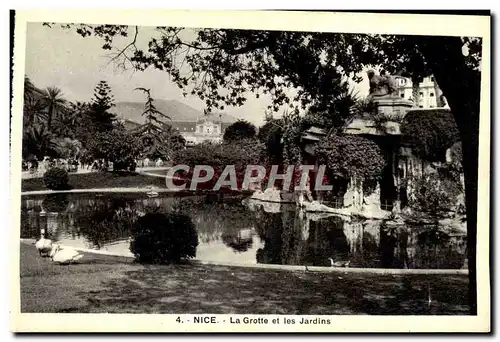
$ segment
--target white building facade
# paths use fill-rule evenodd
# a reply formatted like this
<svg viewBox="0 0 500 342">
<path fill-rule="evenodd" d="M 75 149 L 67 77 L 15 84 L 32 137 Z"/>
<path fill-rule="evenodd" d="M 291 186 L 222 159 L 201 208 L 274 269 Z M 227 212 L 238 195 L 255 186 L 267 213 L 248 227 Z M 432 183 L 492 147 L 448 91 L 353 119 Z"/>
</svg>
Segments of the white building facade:
<svg viewBox="0 0 500 342">
<path fill-rule="evenodd" d="M 213 116 L 202 116 L 196 121 L 172 122 L 172 127 L 178 130 L 181 135 L 186 139 L 186 146 L 192 146 L 207 141 L 215 143 L 222 142 L 225 129 L 232 123 L 223 122 L 220 118 Z"/>
<path fill-rule="evenodd" d="M 413 83 L 411 79 L 406 77 L 398 76 L 393 76 L 396 78 L 398 86 L 399 87 L 398 92 L 400 97 L 414 102 L 414 107 L 419 108 L 423 108 L 427 109 L 431 108 L 446 107 L 446 101 L 442 95 L 442 92 L 436 82 L 433 76 L 425 77 L 419 85 L 418 92 L 419 92 L 417 102 L 413 99 Z"/>
</svg>

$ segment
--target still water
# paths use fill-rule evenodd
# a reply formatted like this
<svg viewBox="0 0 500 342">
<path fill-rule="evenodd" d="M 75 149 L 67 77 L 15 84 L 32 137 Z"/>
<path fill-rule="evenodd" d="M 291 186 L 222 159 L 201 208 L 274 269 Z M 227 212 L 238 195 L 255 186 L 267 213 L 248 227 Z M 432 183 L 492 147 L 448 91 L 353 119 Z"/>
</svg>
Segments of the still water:
<svg viewBox="0 0 500 342">
<path fill-rule="evenodd" d="M 123 255 L 131 255 L 129 248 L 131 228 L 139 217 L 149 212 L 179 212 L 189 215 L 197 229 L 199 242 L 196 258 L 200 260 L 244 263 L 249 264 L 263 263 L 274 264 L 328 266 L 333 262 L 342 264 L 348 262 L 350 267 L 387 268 L 437 268 L 458 269 L 464 265 L 466 250 L 466 238 L 461 235 L 451 236 L 438 227 L 409 226 L 387 227 L 379 220 L 347 221 L 342 217 L 325 214 L 306 213 L 290 205 L 253 201 L 240 196 L 174 196 L 170 194 L 162 194 L 155 198 L 149 198 L 144 194 L 53 194 L 41 196 L 22 196 L 21 238 L 39 238 L 41 229 L 45 229 L 47 237 L 63 245 L 89 249 L 104 250 Z"/>
</svg>

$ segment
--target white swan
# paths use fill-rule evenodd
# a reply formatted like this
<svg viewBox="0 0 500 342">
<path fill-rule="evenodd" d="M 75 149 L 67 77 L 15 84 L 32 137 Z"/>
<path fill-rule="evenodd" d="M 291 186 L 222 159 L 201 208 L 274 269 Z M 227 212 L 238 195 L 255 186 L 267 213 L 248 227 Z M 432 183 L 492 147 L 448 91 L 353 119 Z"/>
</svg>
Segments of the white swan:
<svg viewBox="0 0 500 342">
<path fill-rule="evenodd" d="M 37 241 L 35 242 L 35 246 L 38 251 L 40 256 L 48 256 L 52 249 L 52 242 L 50 239 L 46 239 L 45 236 L 45 229 L 41 229 L 41 238 Z"/>
<path fill-rule="evenodd" d="M 339 261 L 335 262 L 332 258 L 327 258 L 329 259 L 331 263 L 331 267 L 344 267 L 348 268 L 350 264 L 350 261 Z"/>
<path fill-rule="evenodd" d="M 61 264 L 69 264 L 79 260 L 84 256 L 78 252 L 78 251 L 70 249 L 61 249 L 61 248 L 58 244 L 54 244 L 51 251 L 50 256 L 53 261 L 53 262 Z"/>
</svg>

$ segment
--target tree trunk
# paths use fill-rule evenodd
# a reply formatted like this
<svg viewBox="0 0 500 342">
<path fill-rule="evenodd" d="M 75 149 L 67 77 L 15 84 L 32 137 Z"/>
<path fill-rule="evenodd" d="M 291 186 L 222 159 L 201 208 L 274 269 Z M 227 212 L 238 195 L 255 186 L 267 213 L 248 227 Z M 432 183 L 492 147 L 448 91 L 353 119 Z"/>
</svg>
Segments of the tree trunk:
<svg viewBox="0 0 500 342">
<path fill-rule="evenodd" d="M 420 99 L 420 79 L 417 77 L 413 76 L 412 79 L 412 96 L 414 104 L 414 107 L 419 107 Z"/>
<path fill-rule="evenodd" d="M 436 80 L 447 100 L 459 129 L 462 143 L 467 221 L 467 252 L 469 271 L 469 302 L 471 315 L 477 315 L 476 260 L 477 240 L 477 198 L 478 164 L 479 122 L 480 88 L 480 72 L 467 67 L 462 52 L 462 40 L 457 37 L 419 37 L 414 40 L 422 53 Z"/>
<path fill-rule="evenodd" d="M 47 128 L 50 133 L 51 130 L 52 121 L 53 113 L 53 107 L 51 104 L 48 109 L 48 113 Z"/>
</svg>

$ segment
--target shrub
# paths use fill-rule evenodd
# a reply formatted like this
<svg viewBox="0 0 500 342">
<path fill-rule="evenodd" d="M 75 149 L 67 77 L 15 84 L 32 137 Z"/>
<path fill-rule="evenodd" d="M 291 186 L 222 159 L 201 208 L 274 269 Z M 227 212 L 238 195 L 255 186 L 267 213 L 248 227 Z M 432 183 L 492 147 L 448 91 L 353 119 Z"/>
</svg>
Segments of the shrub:
<svg viewBox="0 0 500 342">
<path fill-rule="evenodd" d="M 54 167 L 46 171 L 43 177 L 43 181 L 45 185 L 48 189 L 55 190 L 64 190 L 68 188 L 68 174 L 66 170 L 62 168 Z"/>
<path fill-rule="evenodd" d="M 413 149 L 416 154 L 424 159 L 432 161 L 445 161 L 446 150 L 460 140 L 459 132 L 452 113 L 449 109 L 437 108 L 437 109 L 421 111 L 409 111 L 406 115 L 401 126 L 401 132 L 413 145 Z"/>
<path fill-rule="evenodd" d="M 327 166 L 332 177 L 344 179 L 354 178 L 367 179 L 378 179 L 381 175 L 382 171 L 386 164 L 385 156 L 379 146 L 373 141 L 363 137 L 355 136 L 332 135 L 321 142 L 316 148 L 316 152 L 320 163 Z"/>
<path fill-rule="evenodd" d="M 158 264 L 169 263 L 177 263 L 183 258 L 196 257 L 196 248 L 198 244 L 198 237 L 196 229 L 189 216 L 175 213 L 166 214 L 160 213 L 149 213 L 139 219 L 133 229 L 133 235 L 130 247 L 131 252 L 133 253 L 137 262 Z"/>
<path fill-rule="evenodd" d="M 193 170 L 196 165 L 209 165 L 215 170 L 214 175 L 210 181 L 198 185 L 198 189 L 204 188 L 209 189 L 213 188 L 219 177 L 227 165 L 235 165 L 238 186 L 241 186 L 247 165 L 253 165 L 260 164 L 264 157 L 265 153 L 265 145 L 256 139 L 243 139 L 219 144 L 203 143 L 182 151 L 177 152 L 174 157 L 174 164 L 181 164 L 188 165 L 190 169 L 189 173 L 179 172 L 177 175 L 187 180 L 187 185 L 189 188 Z"/>
<path fill-rule="evenodd" d="M 435 175 L 416 178 L 414 184 L 414 196 L 410 201 L 410 206 L 419 211 L 430 215 L 435 218 L 439 218 L 444 216 L 453 209 L 453 207 L 456 203 L 456 199 L 461 190 L 458 184 L 449 179 L 438 179 Z"/>
</svg>

